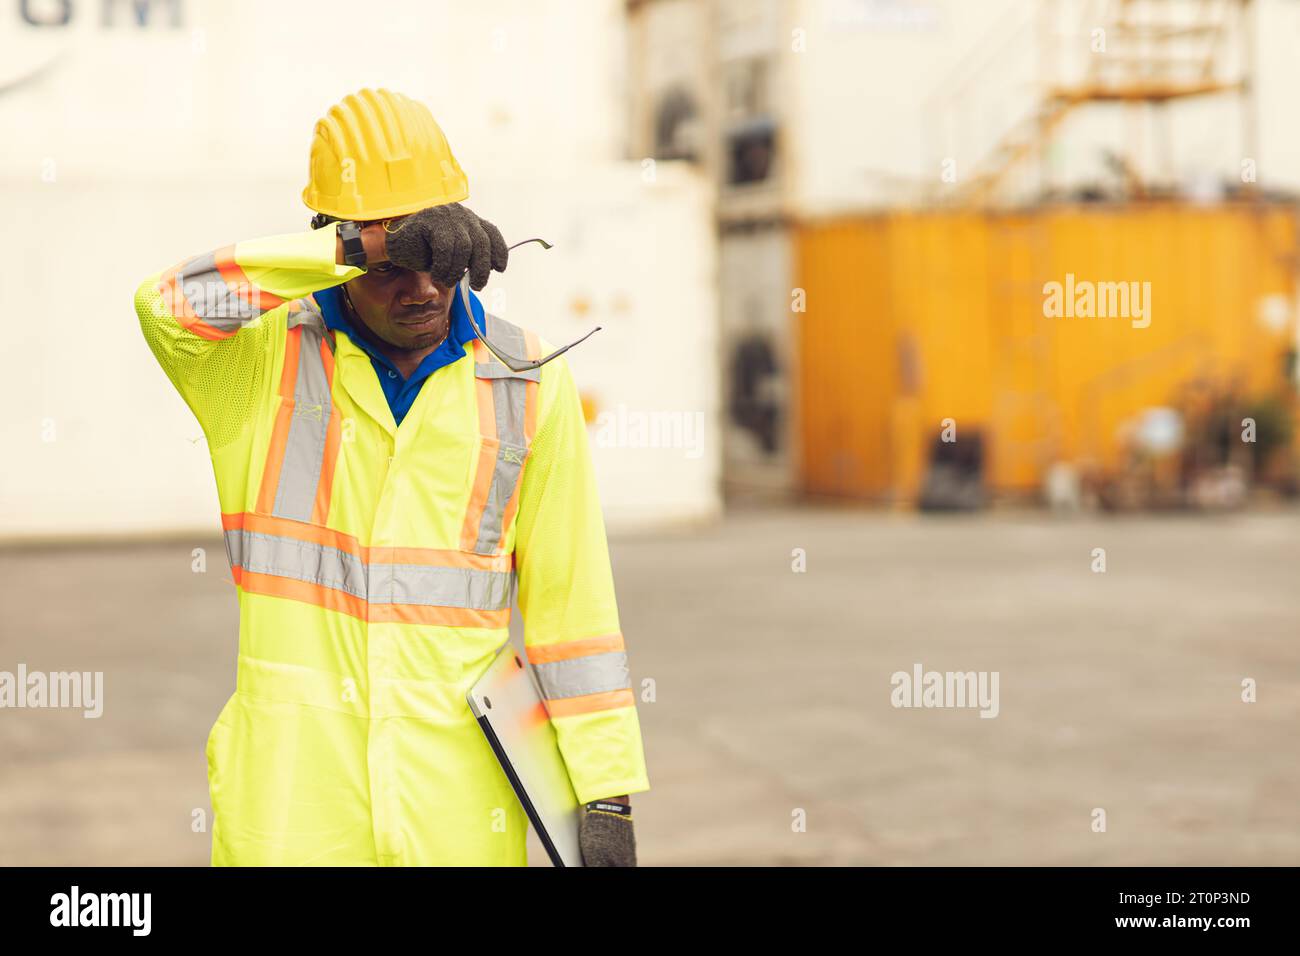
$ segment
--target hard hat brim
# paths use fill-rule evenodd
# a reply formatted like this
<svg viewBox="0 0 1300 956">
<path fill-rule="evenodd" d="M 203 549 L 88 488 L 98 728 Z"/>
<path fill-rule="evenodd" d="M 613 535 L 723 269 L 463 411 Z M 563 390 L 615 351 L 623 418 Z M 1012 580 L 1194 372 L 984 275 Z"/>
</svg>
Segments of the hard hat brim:
<svg viewBox="0 0 1300 956">
<path fill-rule="evenodd" d="M 368 221 L 391 218 L 414 213 L 428 208 L 462 201 L 468 198 L 469 193 L 467 189 L 433 200 L 426 197 L 401 203 L 377 208 L 363 208 L 359 205 L 331 203 L 314 194 L 310 187 L 305 187 L 302 194 L 303 203 L 313 211 L 338 219 L 360 221 Z"/>
</svg>

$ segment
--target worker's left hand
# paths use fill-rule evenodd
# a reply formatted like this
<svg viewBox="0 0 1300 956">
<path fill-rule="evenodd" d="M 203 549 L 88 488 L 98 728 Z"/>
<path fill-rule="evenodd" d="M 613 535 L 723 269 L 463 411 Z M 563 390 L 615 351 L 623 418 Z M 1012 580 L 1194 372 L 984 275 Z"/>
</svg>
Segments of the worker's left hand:
<svg viewBox="0 0 1300 956">
<path fill-rule="evenodd" d="M 491 270 L 505 271 L 508 260 L 508 248 L 499 230 L 491 223 L 479 217 L 458 203 L 450 203 L 425 209 L 410 215 L 387 227 L 386 246 L 388 258 L 394 265 L 413 271 L 429 273 L 435 282 L 454 287 L 468 269 L 471 289 L 478 291 L 485 287 Z"/>
<path fill-rule="evenodd" d="M 584 807 L 581 812 L 579 836 L 580 847 L 585 867 L 636 867 L 636 850 L 630 806 L 597 801 Z"/>
</svg>

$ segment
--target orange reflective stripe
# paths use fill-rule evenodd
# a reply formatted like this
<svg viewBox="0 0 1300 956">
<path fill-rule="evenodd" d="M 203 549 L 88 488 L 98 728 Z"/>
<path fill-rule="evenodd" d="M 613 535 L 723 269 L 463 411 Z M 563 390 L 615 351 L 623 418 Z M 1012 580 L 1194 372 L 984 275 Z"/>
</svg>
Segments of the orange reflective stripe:
<svg viewBox="0 0 1300 956">
<path fill-rule="evenodd" d="M 261 288 L 251 281 L 243 269 L 235 260 L 235 247 L 231 245 L 218 250 L 214 254 L 216 268 L 231 290 L 246 301 L 259 312 L 269 311 L 280 306 L 287 300 Z"/>
<path fill-rule="evenodd" d="M 314 544 L 330 547 L 352 554 L 361 556 L 364 550 L 355 537 L 338 531 L 273 516 L 246 512 L 242 513 L 222 513 L 223 530 L 247 530 L 265 534 L 294 538 Z"/>
<path fill-rule="evenodd" d="M 539 664 L 568 660 L 584 656 L 625 650 L 625 643 L 621 633 L 602 636 L 527 647 L 526 652 L 530 663 Z"/>
<path fill-rule="evenodd" d="M 423 565 L 439 567 L 454 567 L 486 571 L 507 572 L 513 570 L 513 554 L 482 555 L 454 550 L 398 547 L 386 548 L 371 547 L 362 549 L 363 556 L 371 563 L 381 563 Z"/>
<path fill-rule="evenodd" d="M 242 570 L 237 582 L 242 590 L 250 593 L 294 600 L 350 615 L 357 618 L 366 619 L 366 600 L 342 591 L 290 578 Z"/>
<path fill-rule="evenodd" d="M 257 510 L 266 513 L 273 512 L 294 411 L 294 396 L 299 364 L 299 354 L 302 332 L 302 326 L 287 330 L 283 367 L 279 391 L 280 404 L 269 446 L 260 490 L 257 502 Z"/>
<path fill-rule="evenodd" d="M 279 394 L 285 400 L 292 402 L 295 392 L 299 363 L 299 352 L 302 334 L 302 326 L 296 326 L 286 331 L 286 338 L 285 361 L 283 366 Z"/>
<path fill-rule="evenodd" d="M 161 276 L 158 288 L 166 307 L 179 324 L 194 334 L 209 340 L 221 340 L 234 335 L 243 325 L 270 310 L 283 304 L 286 300 L 254 284 L 235 260 L 235 246 L 228 246 L 210 253 L 195 257 L 168 270 Z"/>
<path fill-rule="evenodd" d="M 623 689 L 575 697 L 555 699 L 544 701 L 552 718 L 557 718 L 577 715 L 624 707 L 634 707 L 635 698 L 631 687 Z"/>
<path fill-rule="evenodd" d="M 510 608 L 494 611 L 436 606 L 400 604 L 368 604 L 365 599 L 334 589 L 294 579 L 240 569 L 235 584 L 248 593 L 297 601 L 341 613 L 371 623 L 386 623 L 493 629 L 509 627 Z"/>
<path fill-rule="evenodd" d="M 197 315 L 176 279 L 186 263 L 181 263 L 165 271 L 161 276 L 157 287 L 165 307 L 175 320 L 188 331 L 202 338 L 213 341 L 225 339 L 235 335 L 238 329 L 220 330 L 210 325 Z"/>
<path fill-rule="evenodd" d="M 467 551 L 474 551 L 477 545 L 480 525 L 489 496 L 499 448 L 497 438 L 495 406 L 492 381 L 476 377 L 475 386 L 481 440 L 473 485 L 462 530 L 461 548 Z M 487 361 L 491 356 L 481 341 L 475 338 L 474 349 L 476 361 Z"/>
<path fill-rule="evenodd" d="M 390 623 L 495 629 L 509 627 L 510 608 L 492 611 L 438 606 L 399 604 L 371 604 L 368 619 L 372 623 Z"/>
</svg>

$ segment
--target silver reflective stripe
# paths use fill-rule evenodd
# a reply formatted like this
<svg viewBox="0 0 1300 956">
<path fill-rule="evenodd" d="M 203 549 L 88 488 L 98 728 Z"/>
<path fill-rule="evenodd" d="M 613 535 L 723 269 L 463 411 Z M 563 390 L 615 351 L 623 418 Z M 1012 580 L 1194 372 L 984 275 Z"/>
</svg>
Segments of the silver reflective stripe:
<svg viewBox="0 0 1300 956">
<path fill-rule="evenodd" d="M 525 423 L 527 387 L 523 382 L 511 379 L 497 379 L 492 381 L 497 437 L 502 444 L 525 446 Z"/>
<path fill-rule="evenodd" d="M 323 316 L 310 299 L 304 298 L 293 302 L 287 317 L 287 327 L 291 329 L 301 325 L 314 327 L 324 335 L 328 346 L 333 353 L 334 345 L 333 337 L 326 332 L 326 327 Z"/>
<path fill-rule="evenodd" d="M 331 547 L 281 536 L 236 529 L 225 532 L 226 549 L 232 564 L 250 572 L 268 574 L 315 584 L 344 592 L 373 604 L 407 604 L 493 611 L 509 608 L 513 597 L 514 572 L 399 564 L 367 564 L 358 557 Z"/>
<path fill-rule="evenodd" d="M 239 556 L 238 565 L 247 571 L 290 578 L 339 590 L 360 598 L 367 597 L 366 567 L 360 559 L 335 548 L 275 535 L 238 529 L 226 532 L 227 552 Z"/>
<path fill-rule="evenodd" d="M 527 449 L 502 443 L 499 448 L 474 550 L 477 554 L 492 554 L 501 538 L 504 513 L 518 481 Z"/>
<path fill-rule="evenodd" d="M 476 363 L 476 376 L 492 380 L 494 410 L 499 448 L 474 550 L 477 554 L 493 553 L 501 537 L 505 509 L 517 485 L 528 451 L 528 443 L 525 428 L 528 381 L 540 381 L 513 373 L 504 365 L 493 358 L 489 363 Z M 489 313 L 485 330 L 504 351 L 516 355 L 525 354 L 526 340 L 522 329 Z"/>
<path fill-rule="evenodd" d="M 324 459 L 331 408 L 330 386 L 320 348 L 324 336 L 322 328 L 314 324 L 301 323 L 293 412 L 273 508 L 274 515 L 304 522 L 311 520 Z"/>
<path fill-rule="evenodd" d="M 177 273 L 176 282 L 195 314 L 209 325 L 221 331 L 233 332 L 262 314 L 255 301 L 259 294 L 253 286 L 232 289 L 216 267 L 215 253 L 210 252 L 192 259 Z"/>
<path fill-rule="evenodd" d="M 231 567 L 242 566 L 242 558 L 243 550 L 242 543 L 243 539 L 241 530 L 228 530 L 223 533 L 226 553 Z"/>
<path fill-rule="evenodd" d="M 550 700 L 607 692 L 631 687 L 625 650 L 584 656 L 567 660 L 533 664 L 544 697 Z"/>
<path fill-rule="evenodd" d="M 500 610 L 510 606 L 512 596 L 513 576 L 511 572 L 492 572 L 471 569 L 392 564 L 375 564 L 371 566 L 370 587 L 370 603 L 413 604 L 487 610 Z"/>
</svg>

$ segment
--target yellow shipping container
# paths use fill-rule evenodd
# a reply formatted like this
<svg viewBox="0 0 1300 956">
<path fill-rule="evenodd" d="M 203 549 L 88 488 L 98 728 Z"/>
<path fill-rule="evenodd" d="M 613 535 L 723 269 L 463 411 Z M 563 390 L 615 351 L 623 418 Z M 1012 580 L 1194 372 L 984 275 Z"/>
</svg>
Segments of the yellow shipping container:
<svg viewBox="0 0 1300 956">
<path fill-rule="evenodd" d="M 994 492 L 1035 492 L 1051 462 L 1067 461 L 1108 471 L 1118 464 L 1120 426 L 1145 408 L 1171 405 L 1191 381 L 1237 382 L 1249 396 L 1275 391 L 1285 382 L 1287 357 L 1295 341 L 1297 210 L 1292 205 L 1248 203 L 1201 206 L 1173 203 L 1046 207 L 1026 212 L 910 211 L 800 223 L 794 230 L 796 282 L 805 294 L 806 311 L 795 314 L 800 366 L 798 411 L 802 486 L 810 494 L 915 502 L 932 445 L 949 419 L 960 438 L 977 430 L 985 436 L 985 481 Z"/>
</svg>

